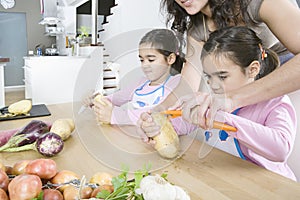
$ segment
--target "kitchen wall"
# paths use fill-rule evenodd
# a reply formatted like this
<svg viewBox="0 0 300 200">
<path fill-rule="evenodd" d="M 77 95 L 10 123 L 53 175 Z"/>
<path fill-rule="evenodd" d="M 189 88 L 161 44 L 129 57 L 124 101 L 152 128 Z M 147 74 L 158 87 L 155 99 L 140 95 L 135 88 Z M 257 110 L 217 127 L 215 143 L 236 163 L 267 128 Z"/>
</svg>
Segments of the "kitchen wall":
<svg viewBox="0 0 300 200">
<path fill-rule="evenodd" d="M 19 12 L 26 13 L 27 38 L 28 44 L 28 50 L 34 50 L 35 46 L 40 43 L 47 47 L 51 46 L 52 43 L 55 43 L 55 37 L 48 37 L 44 36 L 45 28 L 44 26 L 38 24 L 42 17 L 40 13 L 40 1 L 38 0 L 15 0 L 15 5 L 13 8 L 9 9 L 4 9 L 1 5 L 0 8 L 0 12 Z"/>
</svg>

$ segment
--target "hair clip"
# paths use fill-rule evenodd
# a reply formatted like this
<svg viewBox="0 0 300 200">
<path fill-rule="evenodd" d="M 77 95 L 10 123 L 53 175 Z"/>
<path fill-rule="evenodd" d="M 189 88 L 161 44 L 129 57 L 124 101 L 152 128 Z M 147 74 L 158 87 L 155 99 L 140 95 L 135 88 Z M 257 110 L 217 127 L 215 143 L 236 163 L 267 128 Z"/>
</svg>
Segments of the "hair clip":
<svg viewBox="0 0 300 200">
<path fill-rule="evenodd" d="M 259 46 L 261 53 L 261 58 L 263 61 L 266 57 L 267 59 L 267 54 L 265 50 L 265 48 L 264 50 L 261 44 L 259 44 Z"/>
</svg>

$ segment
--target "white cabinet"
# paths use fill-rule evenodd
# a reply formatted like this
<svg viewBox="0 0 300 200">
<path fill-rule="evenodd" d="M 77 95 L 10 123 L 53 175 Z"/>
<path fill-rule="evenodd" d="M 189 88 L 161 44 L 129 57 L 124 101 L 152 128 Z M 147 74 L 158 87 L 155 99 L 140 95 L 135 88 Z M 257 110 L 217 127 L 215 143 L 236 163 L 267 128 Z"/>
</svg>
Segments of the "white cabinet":
<svg viewBox="0 0 300 200">
<path fill-rule="evenodd" d="M 94 89 L 99 78 L 102 77 L 103 71 L 103 51 L 102 47 L 82 47 L 80 50 L 80 56 L 52 56 L 30 57 L 24 57 L 25 63 L 24 70 L 25 80 L 24 78 L 25 86 L 25 98 L 32 99 L 33 104 L 52 104 L 70 102 L 79 101 L 83 99 L 87 93 Z"/>
</svg>

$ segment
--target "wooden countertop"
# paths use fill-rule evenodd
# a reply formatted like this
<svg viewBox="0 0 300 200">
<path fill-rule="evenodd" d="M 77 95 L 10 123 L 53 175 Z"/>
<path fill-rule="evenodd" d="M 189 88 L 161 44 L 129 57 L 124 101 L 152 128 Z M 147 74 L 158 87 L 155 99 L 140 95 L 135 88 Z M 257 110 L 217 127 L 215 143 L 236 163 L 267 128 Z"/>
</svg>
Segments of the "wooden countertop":
<svg viewBox="0 0 300 200">
<path fill-rule="evenodd" d="M 5 63 L 10 62 L 10 59 L 8 58 L 0 58 L 0 63 Z"/>
<path fill-rule="evenodd" d="M 71 138 L 66 141 L 63 151 L 55 157 L 52 157 L 57 163 L 59 169 L 66 169 L 71 170 L 77 173 L 81 176 L 91 177 L 96 172 L 103 171 L 118 175 L 122 164 L 129 167 L 133 171 L 137 168 L 143 169 L 145 162 L 152 163 L 152 173 L 167 173 L 169 181 L 186 189 L 191 197 L 196 200 L 203 199 L 216 199 L 220 200 L 237 199 L 300 199 L 300 184 L 284 177 L 216 149 L 212 149 L 208 154 L 202 158 L 199 157 L 199 150 L 202 144 L 191 136 L 185 136 L 181 137 L 181 142 L 182 148 L 181 157 L 172 161 L 163 159 L 151 148 L 134 136 L 135 132 L 132 127 L 121 127 L 106 125 L 98 125 L 91 110 L 84 111 L 81 115 L 77 115 L 80 105 L 59 104 L 57 105 L 49 105 L 48 108 L 52 114 L 51 116 L 38 118 L 38 119 L 51 122 L 59 118 L 74 117 L 76 124 L 76 129 Z M 13 153 L 0 153 L 1 162 L 7 165 L 11 165 L 17 161 L 23 159 L 33 159 L 41 157 L 39 154 L 33 151 Z M 0 122 L 0 130 L 12 129 L 21 127 L 32 120 L 33 118 L 26 119 Z"/>
</svg>

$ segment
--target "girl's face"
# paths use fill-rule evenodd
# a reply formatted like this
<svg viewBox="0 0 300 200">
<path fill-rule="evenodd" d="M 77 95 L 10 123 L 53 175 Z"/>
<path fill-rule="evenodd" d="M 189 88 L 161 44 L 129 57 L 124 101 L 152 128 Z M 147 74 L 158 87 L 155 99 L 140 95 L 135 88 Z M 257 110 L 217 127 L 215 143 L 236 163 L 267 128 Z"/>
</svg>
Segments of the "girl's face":
<svg viewBox="0 0 300 200">
<path fill-rule="evenodd" d="M 141 64 L 142 69 L 146 77 L 151 81 L 151 85 L 157 85 L 165 82 L 165 81 L 170 74 L 171 64 L 173 64 L 171 56 L 172 54 L 166 59 L 165 56 L 160 53 L 149 44 L 141 44 L 139 47 L 139 56 Z"/>
<path fill-rule="evenodd" d="M 194 15 L 200 12 L 201 10 L 205 9 L 205 8 L 208 4 L 208 0 L 175 0 L 182 8 L 186 10 L 186 12 L 190 15 Z"/>
<path fill-rule="evenodd" d="M 217 58 L 213 55 L 209 55 L 204 58 L 203 63 L 203 68 L 204 74 L 207 79 L 207 83 L 208 83 L 213 93 L 218 94 L 222 94 L 239 88 L 254 81 L 255 77 L 259 71 L 259 63 L 255 61 L 250 64 L 243 73 L 243 69 L 228 58 L 221 56 Z"/>
</svg>

